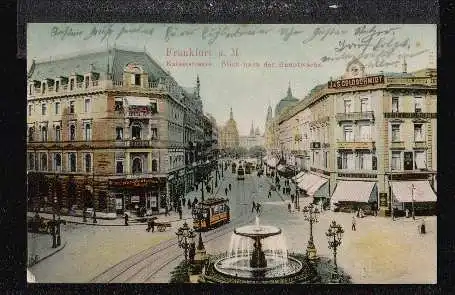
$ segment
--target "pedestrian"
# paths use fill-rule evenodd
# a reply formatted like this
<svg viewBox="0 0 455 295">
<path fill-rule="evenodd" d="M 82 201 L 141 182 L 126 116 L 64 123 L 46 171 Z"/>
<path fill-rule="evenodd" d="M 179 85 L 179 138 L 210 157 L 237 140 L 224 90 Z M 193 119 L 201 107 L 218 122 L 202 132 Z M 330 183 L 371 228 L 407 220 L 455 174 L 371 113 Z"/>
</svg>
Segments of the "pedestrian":
<svg viewBox="0 0 455 295">
<path fill-rule="evenodd" d="M 187 205 L 188 209 L 191 209 L 191 202 L 189 198 L 188 197 Z"/>
<path fill-rule="evenodd" d="M 294 203 L 294 196 L 295 195 L 291 194 L 291 202 Z"/>
<path fill-rule="evenodd" d="M 283 194 L 285 194 L 286 188 L 284 186 L 282 189 Z"/>
<path fill-rule="evenodd" d="M 356 218 L 357 217 L 353 216 L 352 221 L 352 231 L 356 231 Z"/>
<path fill-rule="evenodd" d="M 409 210 L 407 207 L 405 211 L 406 217 L 407 218 L 409 218 Z"/>
<path fill-rule="evenodd" d="M 272 197 L 271 196 L 271 190 L 269 190 L 268 194 L 268 198 Z"/>
<path fill-rule="evenodd" d="M 228 190 L 227 186 L 225 189 L 225 194 L 227 197 Z"/>
<path fill-rule="evenodd" d="M 251 212 L 253 213 L 254 210 L 256 206 L 255 202 L 253 200 Z"/>
<path fill-rule="evenodd" d="M 261 205 L 258 203 L 256 205 L 256 211 L 258 215 L 260 212 Z"/>
<path fill-rule="evenodd" d="M 290 214 L 291 212 L 291 203 L 288 204 L 288 210 Z"/>
<path fill-rule="evenodd" d="M 231 191 L 231 184 L 229 182 L 229 191 Z"/>
<path fill-rule="evenodd" d="M 360 208 L 359 211 L 360 218 L 363 218 L 364 216 L 364 212 L 362 208 Z"/>
<path fill-rule="evenodd" d="M 124 216 L 124 222 L 125 226 L 128 226 L 128 218 L 129 220 L 128 214 L 125 213 Z"/>
<path fill-rule="evenodd" d="M 355 211 L 357 211 L 357 218 L 361 217 L 360 216 L 360 208 L 359 208 Z"/>
<path fill-rule="evenodd" d="M 179 206 L 178 210 L 180 221 L 182 218 L 182 208 L 180 207 Z"/>
<path fill-rule="evenodd" d="M 421 234 L 425 234 L 426 232 L 426 228 L 424 219 L 422 219 L 422 222 L 420 228 L 420 232 Z"/>
</svg>

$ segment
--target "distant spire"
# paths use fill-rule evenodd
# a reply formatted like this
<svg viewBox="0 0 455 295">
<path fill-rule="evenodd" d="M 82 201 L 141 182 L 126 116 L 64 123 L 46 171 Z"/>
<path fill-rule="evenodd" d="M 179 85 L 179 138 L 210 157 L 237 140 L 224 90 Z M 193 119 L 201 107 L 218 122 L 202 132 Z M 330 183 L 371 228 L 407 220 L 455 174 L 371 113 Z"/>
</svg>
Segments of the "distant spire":
<svg viewBox="0 0 455 295">
<path fill-rule="evenodd" d="M 287 93 L 287 97 L 292 97 L 292 93 L 290 84 L 290 80 L 289 83 Z"/>
<path fill-rule="evenodd" d="M 230 109 L 230 119 L 233 120 L 233 115 L 232 106 Z"/>
</svg>

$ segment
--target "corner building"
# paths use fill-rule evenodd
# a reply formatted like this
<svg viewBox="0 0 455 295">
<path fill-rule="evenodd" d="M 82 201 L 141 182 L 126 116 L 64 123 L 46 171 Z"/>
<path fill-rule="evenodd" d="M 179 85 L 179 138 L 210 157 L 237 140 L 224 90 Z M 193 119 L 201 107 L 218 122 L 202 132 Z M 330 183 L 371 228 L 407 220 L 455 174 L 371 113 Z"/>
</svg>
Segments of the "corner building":
<svg viewBox="0 0 455 295">
<path fill-rule="evenodd" d="M 417 211 L 426 212 L 433 211 L 436 200 L 437 144 L 436 138 L 437 94 L 437 78 L 435 69 L 424 69 L 408 74 L 405 62 L 401 73 L 380 73 L 369 75 L 365 73 L 363 64 L 355 59 L 347 65 L 346 71 L 340 78 L 315 87 L 312 92 L 294 107 L 286 110 L 279 119 L 280 133 L 287 135 L 282 147 L 292 153 L 308 155 L 310 173 L 304 174 L 297 180 L 299 187 L 316 201 L 321 200 L 327 205 L 330 203 L 341 210 L 351 210 L 362 207 L 368 209 L 378 205 L 381 213 L 393 208 L 398 211 L 411 210 L 411 203 L 415 204 Z M 305 138 L 309 138 L 309 147 L 305 142 Z M 310 117 L 310 121 L 303 119 Z"/>
<path fill-rule="evenodd" d="M 113 48 L 102 52 L 78 55 L 48 62 L 33 62 L 28 74 L 27 111 L 27 150 L 28 202 L 29 210 L 40 208 L 49 209 L 55 201 L 64 213 L 93 207 L 101 218 L 105 215 L 112 217 L 127 210 L 133 211 L 142 207 L 155 213 L 162 212 L 166 206 L 172 206 L 185 190 L 191 190 L 194 183 L 194 171 L 202 161 L 201 157 L 206 154 L 204 140 L 202 103 L 199 96 L 199 78 L 196 87 L 184 89 L 146 53 Z"/>
</svg>

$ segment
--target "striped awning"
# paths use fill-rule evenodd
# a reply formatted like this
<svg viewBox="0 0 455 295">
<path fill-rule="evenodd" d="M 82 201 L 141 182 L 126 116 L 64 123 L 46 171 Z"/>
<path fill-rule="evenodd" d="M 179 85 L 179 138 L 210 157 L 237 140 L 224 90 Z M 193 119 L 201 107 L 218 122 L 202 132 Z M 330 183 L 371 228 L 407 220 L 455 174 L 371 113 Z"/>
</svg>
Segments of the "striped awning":
<svg viewBox="0 0 455 295">
<path fill-rule="evenodd" d="M 376 183 L 375 182 L 359 181 L 339 181 L 333 194 L 331 198 L 331 203 L 336 203 L 341 201 L 344 202 L 354 202 L 369 203 L 372 191 Z"/>
<path fill-rule="evenodd" d="M 312 195 L 318 189 L 328 180 L 326 179 L 314 174 L 309 173 L 304 175 L 298 179 L 298 187 L 306 191 L 308 195 Z M 312 188 L 313 186 L 317 187 L 313 190 Z"/>
<path fill-rule="evenodd" d="M 314 196 L 315 192 L 319 190 L 324 184 L 328 182 L 328 179 L 321 177 L 318 176 L 319 179 L 316 180 L 311 187 L 309 187 L 307 191 L 306 191 L 309 196 Z"/>
<path fill-rule="evenodd" d="M 395 199 L 399 202 L 437 202 L 437 197 L 430 184 L 428 180 L 422 180 L 420 181 L 392 181 L 391 184 L 392 189 Z"/>
</svg>

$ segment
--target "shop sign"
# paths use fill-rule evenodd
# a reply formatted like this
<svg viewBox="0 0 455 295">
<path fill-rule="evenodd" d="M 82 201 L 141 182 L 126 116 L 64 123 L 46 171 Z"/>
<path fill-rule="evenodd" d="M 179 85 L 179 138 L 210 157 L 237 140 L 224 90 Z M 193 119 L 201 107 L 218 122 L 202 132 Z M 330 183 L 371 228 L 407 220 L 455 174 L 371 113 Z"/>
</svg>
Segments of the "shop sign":
<svg viewBox="0 0 455 295">
<path fill-rule="evenodd" d="M 371 142 L 338 142 L 338 149 L 373 149 L 373 143 Z"/>
<path fill-rule="evenodd" d="M 161 182 L 159 178 L 152 178 L 148 179 L 146 178 L 142 178 L 140 179 L 110 179 L 109 182 L 109 186 L 122 187 L 143 187 L 147 185 L 157 184 Z"/>
<path fill-rule="evenodd" d="M 333 81 L 329 81 L 328 84 L 328 88 L 334 89 L 341 88 L 362 87 L 371 85 L 382 84 L 384 83 L 384 77 L 383 75 L 379 75 L 377 76 L 373 76 L 358 78 L 346 79 Z"/>
<path fill-rule="evenodd" d="M 134 195 L 136 196 L 131 196 L 131 202 L 134 203 L 138 203 L 140 200 L 140 196 L 138 196 Z"/>
</svg>

